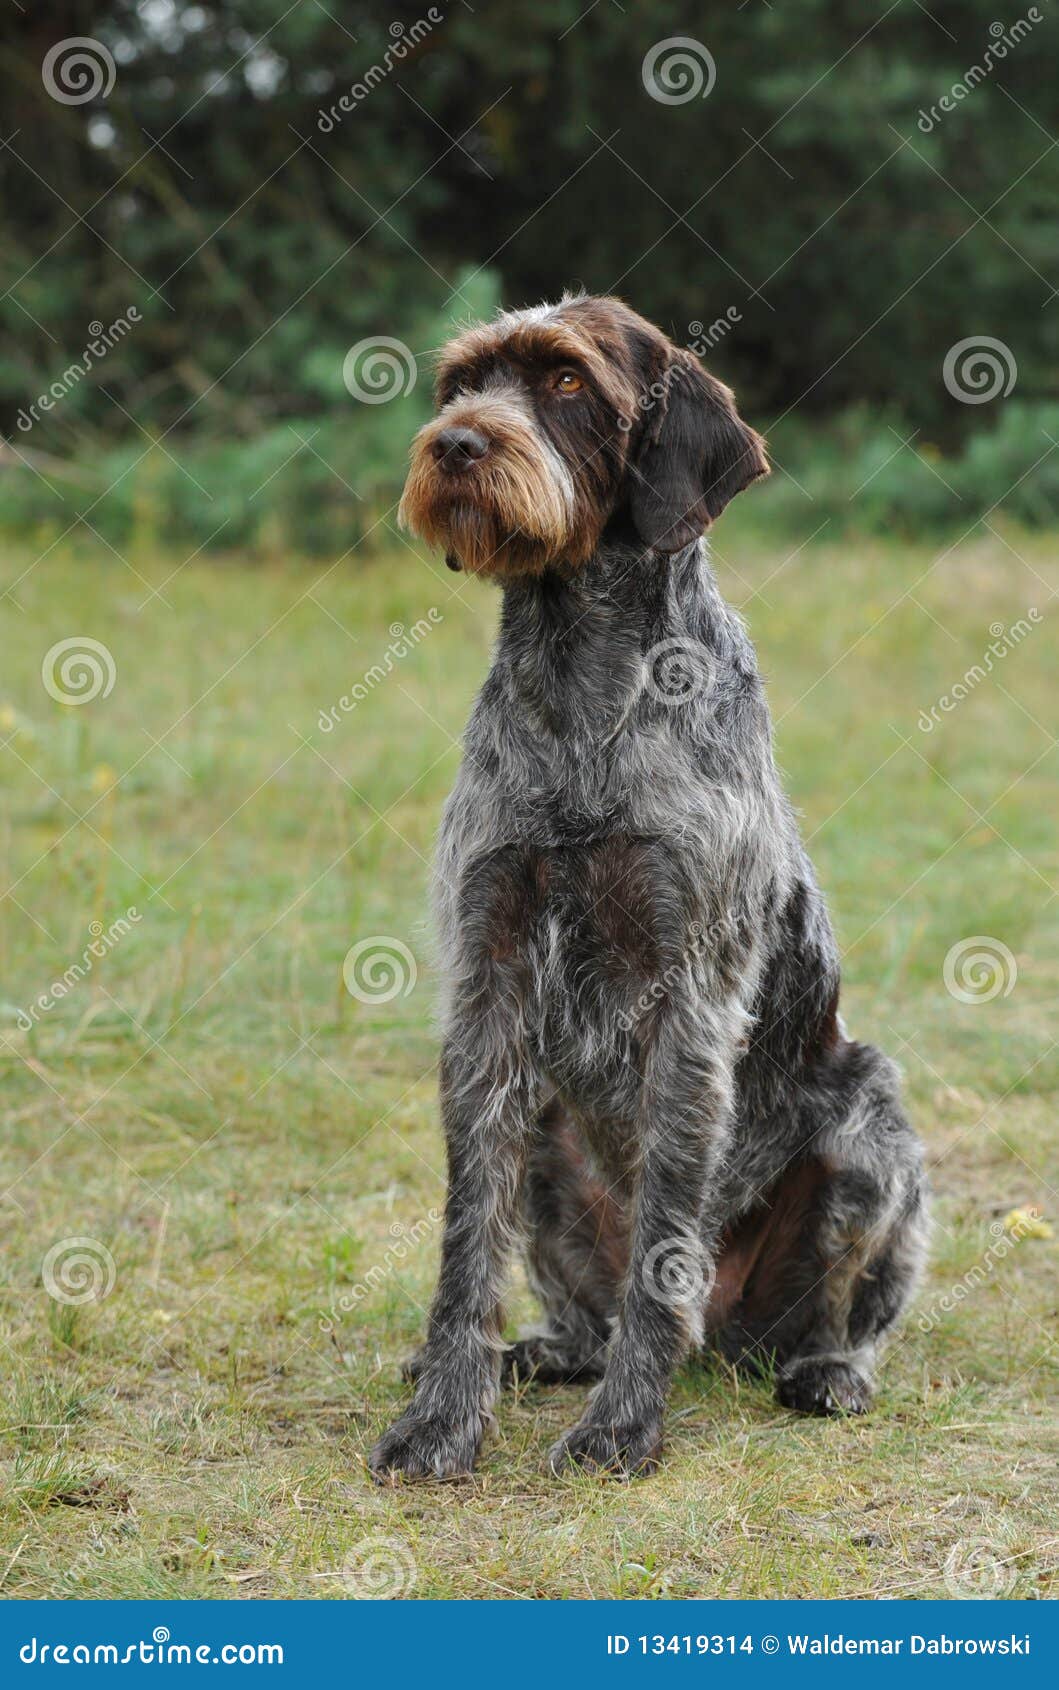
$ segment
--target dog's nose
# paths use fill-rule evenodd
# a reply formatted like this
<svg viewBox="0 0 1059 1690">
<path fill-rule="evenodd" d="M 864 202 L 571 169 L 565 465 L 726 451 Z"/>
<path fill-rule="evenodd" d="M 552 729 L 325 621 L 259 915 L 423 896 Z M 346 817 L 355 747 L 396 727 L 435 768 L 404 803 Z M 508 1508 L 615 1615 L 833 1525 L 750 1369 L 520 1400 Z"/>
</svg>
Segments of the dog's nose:
<svg viewBox="0 0 1059 1690">
<path fill-rule="evenodd" d="M 469 427 L 453 426 L 441 431 L 433 443 L 432 450 L 435 460 L 449 470 L 460 471 L 483 457 L 488 450 L 488 440 L 482 435 Z"/>
</svg>

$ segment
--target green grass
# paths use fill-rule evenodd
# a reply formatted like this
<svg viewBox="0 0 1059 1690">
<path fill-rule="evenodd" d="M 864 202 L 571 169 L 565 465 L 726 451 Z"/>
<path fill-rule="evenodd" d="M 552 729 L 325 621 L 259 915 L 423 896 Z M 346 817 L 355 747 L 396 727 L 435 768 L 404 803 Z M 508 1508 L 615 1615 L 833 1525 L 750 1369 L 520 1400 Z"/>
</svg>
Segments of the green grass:
<svg viewBox="0 0 1059 1690">
<path fill-rule="evenodd" d="M 434 976 L 424 922 L 431 838 L 458 760 L 457 738 L 488 660 L 495 596 L 395 543 L 386 556 L 327 567 L 187 562 L 137 549 L 132 570 L 105 549 L 6 553 L 0 700 L 0 974 L 4 1176 L 0 1343 L 0 1592 L 20 1597 L 345 1596 L 380 1589 L 422 1596 L 935 1596 L 982 1578 L 1021 1598 L 1057 1593 L 1056 1239 L 1030 1238 L 1000 1250 L 992 1227 L 1016 1206 L 1057 1218 L 1056 934 L 1054 536 L 979 532 L 947 552 L 881 543 L 766 551 L 733 516 L 719 531 L 718 573 L 755 635 L 778 724 L 778 749 L 847 954 L 846 1020 L 898 1054 L 933 1166 L 938 1225 L 929 1281 L 883 1369 L 878 1411 L 865 1422 L 805 1423 L 779 1410 L 764 1387 L 689 1365 L 676 1380 L 663 1471 L 633 1488 L 544 1474 L 545 1448 L 579 1414 L 580 1390 L 527 1388 L 505 1398 L 475 1481 L 382 1492 L 366 1481 L 364 1451 L 406 1394 L 397 1368 L 420 1334 L 435 1271 L 443 1180 L 435 1101 Z M 112 692 L 78 708 L 54 702 L 40 681 L 44 652 L 75 634 L 103 641 L 116 665 Z M 344 990 L 341 964 L 353 942 L 375 934 L 397 938 L 417 960 L 415 989 L 373 1006 Z M 1017 962 L 1017 982 L 990 1003 L 958 1003 L 942 983 L 950 947 L 977 933 L 1002 941 Z M 986 651 L 991 623 L 1012 624 L 1036 605 L 1045 620 L 928 736 L 916 721 Z M 106 1296 L 82 1304 L 57 1301 L 43 1285 L 47 1252 L 66 1238 L 89 1238 Z M 329 734 L 318 719 L 384 655 L 393 623 L 411 627 L 433 605 L 443 618 Z M 37 997 L 130 907 L 138 916 L 61 1000 L 25 1021 Z M 929 1311 L 993 1250 L 993 1272 L 932 1324 Z M 512 1322 L 532 1313 L 516 1276 Z"/>
</svg>

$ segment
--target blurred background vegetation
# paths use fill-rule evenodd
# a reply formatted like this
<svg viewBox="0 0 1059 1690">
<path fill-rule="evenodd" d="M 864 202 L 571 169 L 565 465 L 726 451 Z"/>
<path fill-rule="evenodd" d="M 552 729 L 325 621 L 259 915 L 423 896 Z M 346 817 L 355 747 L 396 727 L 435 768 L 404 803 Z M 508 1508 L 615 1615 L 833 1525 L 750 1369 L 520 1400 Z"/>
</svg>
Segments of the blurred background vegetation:
<svg viewBox="0 0 1059 1690">
<path fill-rule="evenodd" d="M 368 532 L 395 502 L 410 434 L 429 404 L 428 354 L 458 321 L 577 287 L 618 292 L 684 343 L 727 313 L 730 327 L 706 356 L 769 437 L 782 470 L 757 505 L 762 521 L 815 533 L 822 521 L 906 534 L 966 526 L 1000 500 L 1018 521 L 1039 525 L 1059 515 L 1056 253 L 1055 30 L 1047 4 L 1000 13 L 992 0 L 799 0 L 796 5 L 595 4 L 574 0 L 504 0 L 504 4 L 290 0 L 45 0 L 0 22 L 5 105 L 0 155 L 6 233 L 0 252 L 0 505 L 5 526 L 44 539 L 83 518 L 117 547 L 153 529 L 180 546 L 328 552 Z M 717 76 L 709 96 L 670 106 L 648 96 L 640 69 L 652 43 L 691 33 L 711 51 Z M 419 361 L 415 389 L 389 404 L 358 403 L 342 380 L 349 347 L 380 335 L 403 341 Z M 959 402 L 942 380 L 944 353 L 959 339 L 1000 339 L 1018 368 L 1012 391 L 985 404 Z M 46 91 L 41 64 L 59 39 L 92 36 L 112 53 L 117 75 L 107 96 L 67 105 Z M 39 420 L 18 421 L 105 325 L 137 311 L 131 330 Z M 937 103 L 1029 11 L 1042 18 L 945 113 Z"/>
</svg>

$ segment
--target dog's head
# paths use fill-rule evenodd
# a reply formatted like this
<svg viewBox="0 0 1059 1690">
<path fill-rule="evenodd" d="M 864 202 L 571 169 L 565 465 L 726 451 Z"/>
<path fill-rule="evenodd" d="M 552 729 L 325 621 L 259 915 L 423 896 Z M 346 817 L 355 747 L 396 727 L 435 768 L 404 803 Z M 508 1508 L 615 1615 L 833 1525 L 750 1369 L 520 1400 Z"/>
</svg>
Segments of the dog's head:
<svg viewBox="0 0 1059 1690">
<path fill-rule="evenodd" d="M 559 561 L 575 567 L 589 559 L 610 521 L 625 514 L 647 550 L 677 552 L 703 533 L 735 494 L 768 470 L 762 439 L 738 417 L 730 390 L 706 372 L 697 358 L 616 299 L 583 297 L 500 316 L 492 325 L 467 330 L 446 347 L 439 362 L 435 417 L 417 435 L 400 510 L 401 522 L 431 544 L 444 548 L 451 566 L 503 577 L 539 571 Z"/>
</svg>

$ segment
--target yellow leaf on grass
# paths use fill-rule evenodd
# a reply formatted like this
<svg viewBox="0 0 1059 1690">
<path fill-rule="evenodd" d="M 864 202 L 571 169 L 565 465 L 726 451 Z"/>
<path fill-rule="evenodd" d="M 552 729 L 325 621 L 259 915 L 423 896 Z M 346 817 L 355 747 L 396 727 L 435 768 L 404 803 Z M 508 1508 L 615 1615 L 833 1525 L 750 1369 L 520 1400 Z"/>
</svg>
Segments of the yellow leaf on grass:
<svg viewBox="0 0 1059 1690">
<path fill-rule="evenodd" d="M 1035 1238 L 1048 1240 L 1054 1237 L 1054 1228 L 1036 1210 L 1016 1207 L 1004 1217 L 1004 1227 L 1019 1239 Z"/>
</svg>

